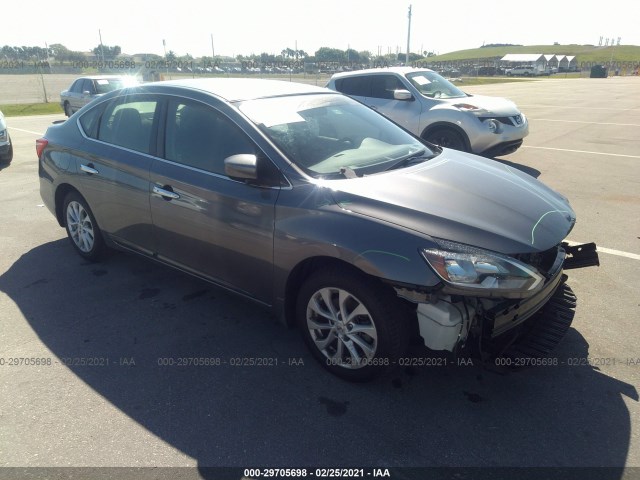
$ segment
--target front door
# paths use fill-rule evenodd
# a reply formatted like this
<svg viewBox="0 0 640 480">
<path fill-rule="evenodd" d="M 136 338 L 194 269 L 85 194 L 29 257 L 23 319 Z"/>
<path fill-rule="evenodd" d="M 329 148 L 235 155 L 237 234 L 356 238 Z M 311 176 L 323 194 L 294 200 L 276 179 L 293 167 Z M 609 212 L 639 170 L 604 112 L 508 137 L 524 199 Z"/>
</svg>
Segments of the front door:
<svg viewBox="0 0 640 480">
<path fill-rule="evenodd" d="M 257 147 L 245 133 L 227 116 L 210 106 L 187 99 L 175 98 L 168 101 L 163 158 L 153 162 L 150 174 L 150 201 L 157 255 L 162 260 L 267 303 L 271 301 L 272 287 L 274 211 L 279 189 L 252 185 L 229 178 L 224 171 L 224 158 L 236 154 L 257 154 Z"/>
</svg>

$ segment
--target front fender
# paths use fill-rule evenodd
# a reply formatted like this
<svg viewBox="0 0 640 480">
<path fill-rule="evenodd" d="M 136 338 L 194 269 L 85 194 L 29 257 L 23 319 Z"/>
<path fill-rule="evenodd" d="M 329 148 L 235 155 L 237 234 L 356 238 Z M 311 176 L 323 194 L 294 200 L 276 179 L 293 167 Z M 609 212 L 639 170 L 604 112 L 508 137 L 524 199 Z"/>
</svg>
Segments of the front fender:
<svg viewBox="0 0 640 480">
<path fill-rule="evenodd" d="M 365 273 L 389 282 L 434 287 L 439 284 L 439 279 L 428 266 L 420 253 L 420 249 L 436 244 L 427 236 L 394 224 L 350 211 L 347 205 L 338 206 L 327 188 L 311 185 L 307 188 L 283 191 L 276 208 L 276 222 L 274 236 L 274 292 L 276 300 L 284 299 L 289 274 L 301 263 L 317 257 L 333 259 L 346 263 Z"/>
</svg>

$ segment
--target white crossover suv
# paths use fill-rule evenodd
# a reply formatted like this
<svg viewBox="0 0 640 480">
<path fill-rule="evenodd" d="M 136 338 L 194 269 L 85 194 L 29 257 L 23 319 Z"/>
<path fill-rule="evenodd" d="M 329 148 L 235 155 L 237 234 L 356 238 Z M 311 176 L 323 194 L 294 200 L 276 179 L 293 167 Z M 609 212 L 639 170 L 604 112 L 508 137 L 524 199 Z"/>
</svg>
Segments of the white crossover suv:
<svg viewBox="0 0 640 480">
<path fill-rule="evenodd" d="M 514 103 L 503 98 L 467 94 L 433 70 L 404 67 L 393 67 L 338 73 L 332 76 L 326 87 L 348 95 L 386 116 L 414 134 L 434 144 L 490 157 L 512 153 L 520 147 L 524 137 L 528 135 L 528 123 L 526 118 Z"/>
</svg>

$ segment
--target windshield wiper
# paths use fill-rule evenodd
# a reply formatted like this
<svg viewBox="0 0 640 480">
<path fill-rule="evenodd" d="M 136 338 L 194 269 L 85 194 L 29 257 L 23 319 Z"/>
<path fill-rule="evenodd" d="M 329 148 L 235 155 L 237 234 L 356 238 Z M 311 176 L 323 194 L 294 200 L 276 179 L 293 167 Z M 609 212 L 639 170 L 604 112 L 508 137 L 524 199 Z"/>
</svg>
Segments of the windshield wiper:
<svg viewBox="0 0 640 480">
<path fill-rule="evenodd" d="M 384 170 L 386 171 L 404 167 L 414 162 L 419 160 L 420 162 L 432 159 L 440 153 L 434 153 L 430 155 L 425 155 L 425 150 L 421 150 L 421 151 L 417 153 L 411 154 L 397 161 Z"/>
<path fill-rule="evenodd" d="M 352 168 L 347 166 L 342 166 L 339 171 L 345 178 L 349 179 L 359 177 L 362 175 L 358 175 Z"/>
<path fill-rule="evenodd" d="M 356 171 L 350 167 L 346 166 L 342 166 L 344 167 L 340 167 L 339 171 L 329 173 L 317 176 L 319 177 L 316 178 L 325 179 L 340 178 L 344 178 L 349 179 L 362 177 L 364 175 L 356 173 Z"/>
</svg>

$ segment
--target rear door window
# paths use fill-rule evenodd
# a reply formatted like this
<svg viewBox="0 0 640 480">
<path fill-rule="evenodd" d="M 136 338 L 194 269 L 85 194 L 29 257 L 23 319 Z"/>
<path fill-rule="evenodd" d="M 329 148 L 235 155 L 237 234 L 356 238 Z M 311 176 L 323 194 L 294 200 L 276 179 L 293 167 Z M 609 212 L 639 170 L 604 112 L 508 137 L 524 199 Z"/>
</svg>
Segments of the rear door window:
<svg viewBox="0 0 640 480">
<path fill-rule="evenodd" d="M 144 96 L 139 98 L 115 99 L 106 108 L 101 118 L 98 133 L 98 139 L 111 144 L 120 146 L 144 153 L 151 153 L 152 132 L 157 115 L 159 103 L 157 99 Z"/>
<path fill-rule="evenodd" d="M 368 97 L 371 93 L 371 76 L 365 75 L 358 75 L 351 77 L 337 79 L 335 83 L 336 87 L 336 90 L 347 95 L 354 96 Z"/>
</svg>

